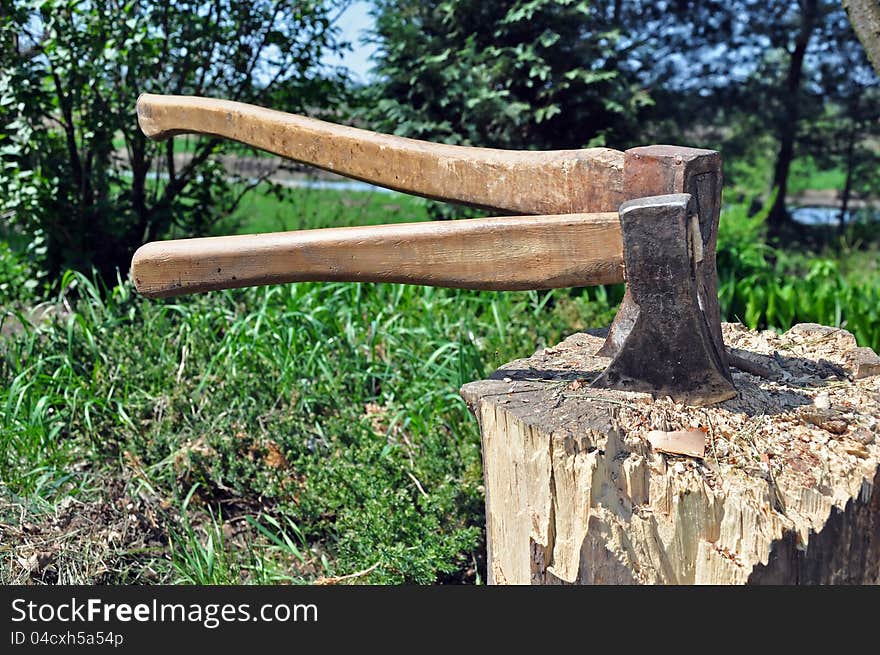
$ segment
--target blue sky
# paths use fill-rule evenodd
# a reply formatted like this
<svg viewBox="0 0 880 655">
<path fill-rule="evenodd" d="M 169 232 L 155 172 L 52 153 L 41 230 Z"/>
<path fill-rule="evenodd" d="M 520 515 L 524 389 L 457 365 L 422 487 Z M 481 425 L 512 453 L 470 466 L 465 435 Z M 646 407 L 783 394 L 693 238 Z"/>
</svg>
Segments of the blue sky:
<svg viewBox="0 0 880 655">
<path fill-rule="evenodd" d="M 369 58 L 376 48 L 370 44 L 366 46 L 360 43 L 363 30 L 372 26 L 373 21 L 368 13 L 372 3 L 365 1 L 359 0 L 352 3 L 341 17 L 338 24 L 341 29 L 342 38 L 352 43 L 353 51 L 348 52 L 341 56 L 324 57 L 324 63 L 331 65 L 341 65 L 346 67 L 351 71 L 353 76 L 360 81 L 367 81 L 371 65 Z"/>
</svg>

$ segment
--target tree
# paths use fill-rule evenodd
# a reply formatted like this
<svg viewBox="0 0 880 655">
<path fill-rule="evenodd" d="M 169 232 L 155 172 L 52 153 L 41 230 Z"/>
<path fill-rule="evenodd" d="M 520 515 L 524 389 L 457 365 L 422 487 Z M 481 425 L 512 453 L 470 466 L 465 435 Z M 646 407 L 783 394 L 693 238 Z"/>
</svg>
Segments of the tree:
<svg viewBox="0 0 880 655">
<path fill-rule="evenodd" d="M 794 157 L 796 136 L 801 112 L 804 61 L 812 38 L 820 20 L 820 0 L 798 0 L 792 21 L 794 25 L 793 31 L 770 31 L 772 47 L 784 54 L 785 84 L 778 88 L 782 91 L 779 101 L 780 110 L 776 115 L 775 125 L 779 148 L 774 167 L 772 185 L 777 191 L 768 218 L 771 233 L 778 233 L 783 225 L 790 221 L 786 205 L 789 174 Z M 768 57 L 762 64 L 770 63 L 774 60 Z"/>
<path fill-rule="evenodd" d="M 381 0 L 376 4 L 379 83 L 373 88 L 371 124 L 401 134 L 458 143 L 510 148 L 564 148 L 603 143 L 622 148 L 639 142 L 668 141 L 703 147 L 722 146 L 730 161 L 740 154 L 754 156 L 759 145 L 773 162 L 768 187 L 777 189 L 768 219 L 771 233 L 777 234 L 791 223 L 785 203 L 792 163 L 798 154 L 809 154 L 809 136 L 831 102 L 850 107 L 822 71 L 835 64 L 844 77 L 851 72 L 841 57 L 856 43 L 839 4 L 833 0 L 650 0 L 575 2 L 571 0 L 544 0 L 492 3 L 450 0 L 435 5 L 414 0 Z"/>
<path fill-rule="evenodd" d="M 764 49 L 753 73 L 744 87 L 743 107 L 771 125 L 777 144 L 771 186 L 776 192 L 768 217 L 770 235 L 779 236 L 791 222 L 786 202 L 791 166 L 796 156 L 818 154 L 833 149 L 814 138 L 824 132 L 818 127 L 831 114 L 849 122 L 850 128 L 856 125 L 866 126 L 867 115 L 858 99 L 865 90 L 876 85 L 877 79 L 868 66 L 863 50 L 856 39 L 839 4 L 830 0 L 798 0 L 769 3 L 764 7 L 757 5 L 751 9 L 751 20 L 761 26 L 756 32 L 765 37 L 768 46 Z M 857 150 L 854 142 L 844 149 L 849 155 L 844 163 L 850 175 L 854 172 L 854 155 Z M 861 128 L 849 132 L 847 139 L 854 139 Z M 850 196 L 848 188 L 843 195 Z"/>
<path fill-rule="evenodd" d="M 859 97 L 853 97 L 848 104 L 830 106 L 823 121 L 817 123 L 813 133 L 819 143 L 815 143 L 811 150 L 817 161 L 829 168 L 838 168 L 844 172 L 844 185 L 840 192 L 840 210 L 838 216 L 839 232 L 844 232 L 850 212 L 850 205 L 854 196 L 869 197 L 875 195 L 880 187 L 880 156 L 869 144 L 878 137 L 880 96 L 876 87 Z"/>
<path fill-rule="evenodd" d="M 637 132 L 636 115 L 650 101 L 624 63 L 615 26 L 591 3 L 568 0 L 531 0 L 527 2 L 484 2 L 477 0 L 447 0 L 436 4 L 410 0 L 378 0 L 375 4 L 376 29 L 373 39 L 378 47 L 375 70 L 379 81 L 370 91 L 374 109 L 367 116 L 373 127 L 399 134 L 460 144 L 519 149 L 571 148 L 608 143 L 617 147 L 629 144 Z"/>
<path fill-rule="evenodd" d="M 880 82 L 871 65 L 862 46 L 852 33 L 845 17 L 840 13 L 838 19 L 837 33 L 849 38 L 837 38 L 834 52 L 821 60 L 816 72 L 816 81 L 824 102 L 822 117 L 811 123 L 801 139 L 801 152 L 812 157 L 825 167 L 844 170 L 845 182 L 840 192 L 841 206 L 839 217 L 840 231 L 844 231 L 853 194 L 867 196 L 876 194 L 880 180 L 880 158 L 874 145 L 880 136 Z"/>
<path fill-rule="evenodd" d="M 723 143 L 725 154 L 750 151 L 769 134 L 773 140 L 771 188 L 777 190 L 768 218 L 771 234 L 779 234 L 791 221 L 785 204 L 792 162 L 798 154 L 810 154 L 810 136 L 832 102 L 840 108 L 853 106 L 849 99 L 852 90 L 876 82 L 875 75 L 864 76 L 864 56 L 839 4 L 831 0 L 677 0 L 644 4 L 624 12 L 625 32 L 643 43 L 631 55 L 640 62 L 639 73 L 656 102 L 649 117 L 656 122 L 666 121 L 693 134 L 695 124 Z M 713 133 L 705 128 L 712 125 L 722 128 Z"/>
<path fill-rule="evenodd" d="M 135 101 L 142 92 L 208 95 L 306 112 L 339 92 L 339 76 L 319 69 L 323 53 L 344 47 L 333 24 L 332 0 L 271 1 L 267 0 L 166 1 L 16 0 L 4 2 L 0 20 L 0 42 L 10 45 L 0 55 L 0 218 L 44 243 L 46 264 L 52 273 L 69 266 L 82 270 L 94 265 L 107 280 L 114 280 L 117 268 L 125 270 L 136 247 L 173 229 L 183 236 L 203 233 L 215 220 L 231 211 L 256 181 L 229 179 L 215 156 L 236 147 L 216 139 L 192 139 L 181 150 L 179 138 L 160 144 L 147 141 L 136 124 Z"/>
</svg>

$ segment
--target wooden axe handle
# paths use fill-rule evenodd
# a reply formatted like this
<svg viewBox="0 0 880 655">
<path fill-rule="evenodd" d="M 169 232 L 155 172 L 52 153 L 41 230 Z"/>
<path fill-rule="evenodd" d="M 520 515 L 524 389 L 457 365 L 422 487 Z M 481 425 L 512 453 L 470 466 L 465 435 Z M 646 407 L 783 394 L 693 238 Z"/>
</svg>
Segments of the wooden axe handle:
<svg viewBox="0 0 880 655">
<path fill-rule="evenodd" d="M 445 145 L 372 132 L 237 102 L 197 97 L 143 94 L 137 101 L 139 125 L 148 137 L 159 139 L 182 133 L 201 133 L 232 139 L 290 159 L 381 186 L 434 199 L 457 202 L 505 212 L 528 214 L 616 211 L 623 200 L 623 153 L 606 148 L 551 151 L 516 151 Z"/>
<path fill-rule="evenodd" d="M 501 290 L 542 289 L 616 283 L 624 280 L 621 228 L 618 213 L 601 213 L 489 218 L 452 221 L 321 229 L 289 232 L 162 241 L 145 244 L 135 253 L 132 263 L 132 276 L 138 291 L 148 297 L 164 297 L 209 290 L 301 281 L 389 282 L 472 289 Z"/>
</svg>

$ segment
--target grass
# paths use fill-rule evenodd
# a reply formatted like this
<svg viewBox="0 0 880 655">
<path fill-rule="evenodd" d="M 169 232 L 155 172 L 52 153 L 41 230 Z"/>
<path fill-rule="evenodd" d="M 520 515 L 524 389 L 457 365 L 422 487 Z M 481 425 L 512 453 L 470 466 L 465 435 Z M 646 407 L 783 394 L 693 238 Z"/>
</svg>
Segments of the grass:
<svg viewBox="0 0 880 655">
<path fill-rule="evenodd" d="M 337 227 L 420 221 L 428 219 L 427 201 L 400 193 L 377 191 L 355 191 L 311 188 L 290 188 L 284 190 L 282 196 L 266 193 L 252 193 L 245 196 L 236 213 L 229 219 L 218 224 L 213 231 L 217 234 L 237 233 L 241 234 L 318 228 L 333 226 Z"/>
<path fill-rule="evenodd" d="M 845 185 L 845 173 L 842 169 L 820 170 L 811 157 L 803 157 L 793 160 L 789 178 L 788 189 L 789 195 L 797 195 L 808 190 L 842 190 Z"/>
<path fill-rule="evenodd" d="M 355 582 L 398 583 L 479 582 L 484 576 L 483 495 L 478 428 L 456 392 L 461 385 L 576 330 L 609 324 L 621 295 L 621 287 L 549 292 L 474 292 L 394 285 L 300 284 L 210 293 L 163 302 L 138 298 L 127 281 L 105 290 L 80 273 L 65 275 L 45 321 L 35 327 L 11 308 L 24 297 L 8 295 L 0 354 L 0 582 L 75 582 L 274 583 Z M 876 268 L 851 268 L 856 256 L 869 263 L 872 251 L 852 242 L 819 258 L 764 247 L 762 216 L 749 217 L 743 205 L 731 208 L 722 219 L 719 273 L 723 312 L 755 326 L 787 327 L 794 321 L 845 322 L 866 346 L 880 344 L 880 277 Z M 425 219 L 423 203 L 399 195 L 295 189 L 285 204 L 270 196 L 253 196 L 221 231 L 257 231 Z M 0 267 L 10 277 L 28 277 L 27 268 L 13 262 Z M 23 288 L 11 279 L 6 289 Z"/>
<path fill-rule="evenodd" d="M 66 498 L 75 498 L 81 515 L 92 516 L 93 542 L 107 541 L 107 507 L 127 507 L 148 532 L 102 552 L 101 582 L 314 582 L 366 571 L 355 580 L 374 582 L 478 581 L 482 574 L 482 484 L 477 426 L 457 394 L 459 386 L 576 328 L 607 323 L 613 315 L 603 289 L 580 295 L 563 292 L 483 293 L 391 285 L 303 284 L 214 293 L 168 302 L 147 301 L 134 295 L 126 282 L 105 293 L 80 274 L 69 274 L 56 304 L 65 309 L 52 321 L 23 331 L 0 346 L 0 495 L 0 522 L 13 526 L 22 510 L 38 525 Z M 70 577 L 70 560 L 92 550 L 77 540 L 48 553 L 63 581 L 96 582 Z M 21 558 L 36 550 L 30 535 L 8 533 L 5 542 Z M 44 580 L 45 566 L 28 575 Z"/>
<path fill-rule="evenodd" d="M 726 197 L 729 201 L 732 197 L 740 198 L 744 195 L 753 195 L 755 191 L 767 189 L 768 183 L 773 177 L 773 166 L 774 160 L 768 150 L 759 155 L 725 161 L 725 179 L 734 185 L 725 189 Z M 827 170 L 820 168 L 812 157 L 799 157 L 792 160 L 788 181 L 787 193 L 790 197 L 798 195 L 808 190 L 831 190 L 842 191 L 845 184 L 845 171 L 839 168 Z"/>
<path fill-rule="evenodd" d="M 843 327 L 852 332 L 860 344 L 880 351 L 880 272 L 877 265 L 880 248 L 876 222 L 850 225 L 846 234 L 839 236 L 836 242 L 826 242 L 820 252 L 807 251 L 794 242 L 790 250 L 767 246 L 765 219 L 771 203 L 754 216 L 748 215 L 749 201 L 729 208 L 723 213 L 719 231 L 718 252 L 719 299 L 723 317 L 740 321 L 752 328 L 785 330 L 795 323 L 812 322 Z M 866 242 L 863 237 L 870 232 L 874 237 Z M 823 227 L 814 230 L 827 236 Z M 810 229 L 804 226 L 801 230 L 805 235 Z"/>
</svg>

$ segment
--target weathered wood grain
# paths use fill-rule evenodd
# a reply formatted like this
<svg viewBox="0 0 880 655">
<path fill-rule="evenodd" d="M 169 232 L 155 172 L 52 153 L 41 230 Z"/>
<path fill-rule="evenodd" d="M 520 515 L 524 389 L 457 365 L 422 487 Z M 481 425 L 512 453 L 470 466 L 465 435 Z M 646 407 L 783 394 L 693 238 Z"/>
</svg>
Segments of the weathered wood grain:
<svg viewBox="0 0 880 655">
<path fill-rule="evenodd" d="M 136 252 L 132 262 L 132 276 L 138 291 L 148 297 L 163 297 L 208 290 L 302 281 L 393 282 L 470 289 L 506 290 L 539 289 L 616 283 L 623 280 L 622 237 L 617 213 L 485 218 L 454 221 L 321 229 L 290 232 L 163 241 L 146 244 Z"/>
<path fill-rule="evenodd" d="M 143 94 L 138 100 L 137 110 L 140 126 L 146 135 L 159 140 L 180 133 L 211 134 L 235 140 L 296 161 L 388 188 L 440 200 L 458 202 L 503 212 L 537 214 L 616 211 L 623 200 L 623 152 L 605 148 L 597 148 L 561 151 L 515 151 L 446 145 L 382 134 L 246 104 L 210 98 Z"/>
</svg>

